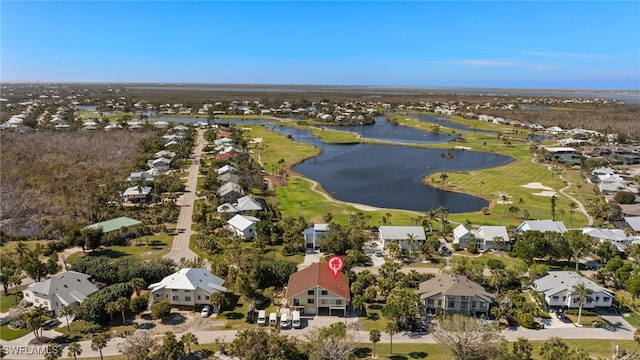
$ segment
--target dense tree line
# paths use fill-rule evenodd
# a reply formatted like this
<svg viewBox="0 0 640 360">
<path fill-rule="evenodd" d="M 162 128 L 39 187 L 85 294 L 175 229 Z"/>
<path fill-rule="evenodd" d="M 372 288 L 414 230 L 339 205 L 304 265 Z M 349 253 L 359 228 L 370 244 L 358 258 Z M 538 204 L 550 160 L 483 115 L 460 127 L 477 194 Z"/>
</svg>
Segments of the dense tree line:
<svg viewBox="0 0 640 360">
<path fill-rule="evenodd" d="M 132 256 L 128 256 L 115 259 L 112 259 L 106 256 L 85 256 L 74 261 L 69 269 L 75 271 L 89 275 L 95 280 L 107 284 L 123 283 L 135 278 L 141 278 L 148 284 L 154 283 L 169 275 L 175 271 L 175 265 L 172 259 L 165 258 L 161 258 L 143 261 Z"/>
<path fill-rule="evenodd" d="M 104 199 L 103 193 L 113 179 L 117 179 L 120 184 L 127 175 L 128 165 L 138 152 L 137 142 L 152 134 L 145 132 L 91 133 L 93 132 L 18 134 L 4 131 L 0 134 L 2 165 L 0 175 L 0 186 L 4 189 L 0 194 L 0 213 L 5 224 L 3 230 L 16 234 L 20 228 L 40 227 L 43 231 L 42 237 L 57 238 L 63 237 L 70 225 L 76 223 L 89 223 L 98 218 L 99 210 L 107 206 L 107 202 L 114 198 Z"/>
</svg>

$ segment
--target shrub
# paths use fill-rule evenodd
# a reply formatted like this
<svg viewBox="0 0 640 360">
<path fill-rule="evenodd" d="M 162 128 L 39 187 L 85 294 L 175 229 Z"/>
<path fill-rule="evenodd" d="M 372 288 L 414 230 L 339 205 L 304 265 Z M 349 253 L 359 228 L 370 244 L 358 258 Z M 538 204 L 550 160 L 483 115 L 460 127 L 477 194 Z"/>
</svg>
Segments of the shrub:
<svg viewBox="0 0 640 360">
<path fill-rule="evenodd" d="M 131 300 L 130 305 L 130 309 L 134 314 L 138 314 L 146 310 L 147 308 L 150 293 L 149 293 L 142 295 L 135 298 Z"/>
<path fill-rule="evenodd" d="M 167 301 L 161 301 L 152 305 L 151 310 L 153 319 L 162 319 L 162 320 L 171 315 L 171 304 Z"/>
<path fill-rule="evenodd" d="M 629 191 L 619 191 L 614 195 L 614 199 L 617 203 L 622 204 L 633 204 L 635 201 L 635 194 Z"/>
<path fill-rule="evenodd" d="M 453 245 L 452 243 L 452 247 L 454 251 L 459 251 L 460 249 L 460 244 L 454 243 Z"/>
<path fill-rule="evenodd" d="M 477 247 L 475 245 L 471 245 L 473 246 L 470 246 L 466 248 L 467 252 L 471 253 L 472 254 L 476 254 L 477 252 Z"/>
</svg>

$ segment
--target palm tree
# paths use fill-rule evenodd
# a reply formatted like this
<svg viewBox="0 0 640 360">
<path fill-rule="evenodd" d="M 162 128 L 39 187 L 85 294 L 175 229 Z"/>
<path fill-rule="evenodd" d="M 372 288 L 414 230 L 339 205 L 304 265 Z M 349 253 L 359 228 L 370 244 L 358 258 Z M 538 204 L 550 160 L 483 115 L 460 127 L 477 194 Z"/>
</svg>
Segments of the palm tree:
<svg viewBox="0 0 640 360">
<path fill-rule="evenodd" d="M 133 288 L 136 294 L 136 296 L 140 296 L 140 291 L 143 289 L 145 289 L 146 283 L 144 279 L 140 278 L 134 278 L 129 281 L 129 283 Z"/>
<path fill-rule="evenodd" d="M 47 346 L 47 350 L 44 356 L 44 360 L 54 360 L 59 359 L 62 355 L 62 350 L 59 344 L 51 343 Z"/>
<path fill-rule="evenodd" d="M 105 311 L 109 314 L 111 318 L 111 322 L 115 321 L 114 320 L 112 315 L 120 310 L 118 309 L 115 301 L 111 301 L 113 302 L 108 302 L 105 307 Z"/>
<path fill-rule="evenodd" d="M 101 360 L 103 359 L 102 349 L 106 347 L 107 345 L 107 338 L 105 334 L 100 334 L 94 337 L 93 338 L 91 344 L 91 349 L 100 353 L 100 356 Z"/>
<path fill-rule="evenodd" d="M 579 307 L 579 312 L 578 316 L 577 325 L 580 326 L 581 322 L 581 315 L 583 306 L 586 299 L 590 299 L 589 295 L 593 293 L 593 290 L 587 287 L 584 283 L 579 283 L 581 284 L 574 285 L 572 295 L 577 296 Z"/>
<path fill-rule="evenodd" d="M 352 306 L 359 316 L 361 315 L 362 311 L 365 307 L 365 296 L 362 294 L 355 294 L 352 300 L 351 301 Z"/>
<path fill-rule="evenodd" d="M 116 307 L 117 311 L 121 311 L 122 319 L 122 325 L 126 324 L 125 314 L 125 310 L 129 307 L 130 300 L 125 297 L 121 297 L 116 300 Z"/>
<path fill-rule="evenodd" d="M 448 175 L 444 172 L 439 175 L 439 176 L 442 181 L 442 186 L 446 185 L 445 184 L 445 182 L 448 177 Z"/>
<path fill-rule="evenodd" d="M 373 358 L 375 358 L 376 357 L 375 352 L 375 347 L 376 343 L 380 341 L 380 331 L 376 329 L 374 329 L 370 331 L 369 338 L 370 340 L 373 344 Z"/>
<path fill-rule="evenodd" d="M 82 348 L 79 342 L 74 342 L 68 345 L 68 357 L 70 358 L 72 357 L 77 360 L 77 356 L 82 354 Z"/>
<path fill-rule="evenodd" d="M 415 235 L 413 234 L 407 234 L 407 239 L 406 239 L 409 246 L 409 254 L 412 255 L 413 249 L 416 239 Z"/>
<path fill-rule="evenodd" d="M 198 338 L 193 333 L 189 332 L 182 334 L 181 339 L 180 339 L 186 348 L 189 355 L 191 354 L 191 345 L 197 345 L 198 343 Z"/>
<path fill-rule="evenodd" d="M 576 202 L 572 201 L 568 204 L 569 209 L 570 219 L 570 227 L 572 224 L 572 218 L 574 213 L 577 208 L 578 207 Z"/>
<path fill-rule="evenodd" d="M 392 353 L 393 342 L 392 340 L 394 335 L 399 332 L 399 327 L 397 322 L 392 320 L 392 321 L 387 322 L 386 327 L 385 325 L 385 330 L 390 336 L 390 347 L 389 354 L 390 356 L 393 352 Z"/>
<path fill-rule="evenodd" d="M 64 316 L 66 320 L 67 326 L 67 330 L 70 331 L 69 318 L 69 316 L 73 315 L 74 311 L 73 310 L 69 305 L 66 305 L 61 308 L 60 315 Z"/>
</svg>

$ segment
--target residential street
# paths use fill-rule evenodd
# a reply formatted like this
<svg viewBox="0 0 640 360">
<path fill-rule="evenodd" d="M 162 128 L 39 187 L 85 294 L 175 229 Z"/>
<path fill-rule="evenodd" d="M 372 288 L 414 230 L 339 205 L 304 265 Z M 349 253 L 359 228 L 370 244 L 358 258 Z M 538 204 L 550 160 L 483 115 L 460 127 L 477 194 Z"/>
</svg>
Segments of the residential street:
<svg viewBox="0 0 640 360">
<path fill-rule="evenodd" d="M 192 233 L 191 229 L 193 210 L 196 194 L 197 196 L 197 184 L 199 173 L 200 161 L 202 152 L 204 145 L 204 130 L 199 129 L 197 132 L 197 137 L 194 149 L 192 162 L 190 166 L 188 178 L 185 188 L 185 193 L 180 198 L 178 203 L 181 208 L 177 225 L 177 229 L 172 248 L 169 253 L 165 256 L 172 259 L 177 263 L 181 258 L 192 259 L 197 256 L 189 247 L 189 243 Z"/>
<path fill-rule="evenodd" d="M 546 328 L 542 330 L 530 330 L 521 328 L 504 330 L 502 333 L 506 340 L 513 342 L 519 337 L 524 337 L 530 340 L 546 340 L 556 336 L 565 339 L 599 339 L 622 340 L 632 340 L 635 330 L 619 315 L 605 315 L 608 321 L 616 326 L 615 330 L 606 330 L 599 328 L 579 328 L 571 326 L 565 326 L 554 328 Z M 328 325 L 337 321 L 345 321 L 351 335 L 356 343 L 369 344 L 369 331 L 354 331 L 350 325 L 355 318 L 322 317 L 308 318 L 308 322 L 303 319 L 304 329 L 294 329 L 282 330 L 282 334 L 292 335 L 302 339 L 310 330 Z M 33 334 L 29 333 L 25 336 L 10 342 L 0 341 L 1 345 L 10 352 L 5 359 L 39 359 L 43 357 L 33 353 L 34 349 L 28 346 L 29 341 L 33 338 Z M 214 343 L 218 339 L 227 343 L 232 341 L 238 331 L 232 330 L 220 330 L 216 331 L 192 331 L 197 337 L 200 344 Z M 428 334 L 423 335 L 406 332 L 401 332 L 393 336 L 393 343 L 436 343 L 433 337 Z M 117 347 L 125 338 L 115 337 L 108 341 L 108 346 L 103 351 L 103 356 L 119 355 Z M 99 353 L 90 349 L 91 341 L 80 341 L 83 350 L 80 358 L 99 357 Z M 381 343 L 387 343 L 391 340 L 387 333 L 381 332 Z M 52 330 L 44 331 L 44 335 L 52 337 L 60 334 Z M 176 334 L 179 338 L 182 334 Z"/>
</svg>

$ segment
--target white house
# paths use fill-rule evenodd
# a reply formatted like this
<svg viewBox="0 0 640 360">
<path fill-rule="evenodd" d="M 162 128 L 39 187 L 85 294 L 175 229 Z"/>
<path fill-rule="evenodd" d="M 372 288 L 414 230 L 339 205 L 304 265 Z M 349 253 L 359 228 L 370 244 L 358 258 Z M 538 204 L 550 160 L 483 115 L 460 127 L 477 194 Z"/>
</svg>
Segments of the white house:
<svg viewBox="0 0 640 360">
<path fill-rule="evenodd" d="M 66 271 L 68 272 L 53 276 L 47 280 L 31 284 L 23 291 L 24 299 L 37 307 L 41 305 L 46 309 L 50 310 L 58 317 L 63 306 L 69 306 L 74 309 L 90 295 L 98 291 L 98 287 L 89 280 L 90 276 L 85 274 L 73 271 Z"/>
<path fill-rule="evenodd" d="M 223 286 L 224 280 L 212 274 L 208 271 L 204 269 L 194 268 L 183 268 L 177 272 L 163 278 L 160 282 L 149 285 L 151 292 L 149 299 L 149 306 L 156 302 L 165 300 L 170 302 L 173 306 L 190 306 L 205 305 L 210 303 L 209 298 L 211 294 L 218 292 L 226 292 L 227 289 Z"/>
<path fill-rule="evenodd" d="M 122 195 L 122 197 L 125 201 L 134 202 L 142 200 L 146 200 L 149 196 L 152 189 L 151 187 L 135 186 L 126 189 Z"/>
<path fill-rule="evenodd" d="M 383 248 L 386 248 L 389 243 L 394 242 L 398 243 L 399 247 L 405 250 L 409 250 L 409 239 L 413 237 L 413 249 L 415 249 L 426 242 L 426 235 L 423 226 L 381 226 L 379 229 L 379 236 Z"/>
<path fill-rule="evenodd" d="M 154 158 L 172 158 L 176 156 L 176 154 L 175 152 L 164 150 L 160 150 L 162 151 L 159 151 L 154 154 Z"/>
<path fill-rule="evenodd" d="M 630 246 L 633 242 L 634 238 L 627 236 L 624 230 L 620 229 L 605 229 L 591 228 L 587 227 L 583 229 L 583 233 L 589 235 L 591 238 L 600 242 L 610 242 L 617 247 L 619 252 L 624 252 L 627 246 Z"/>
<path fill-rule="evenodd" d="M 244 191 L 241 186 L 236 183 L 228 182 L 219 187 L 216 193 L 224 202 L 230 202 L 228 203 L 234 202 L 244 195 Z"/>
<path fill-rule="evenodd" d="M 242 214 L 247 213 L 254 211 L 263 211 L 262 204 L 252 197 L 247 195 L 238 199 L 235 207 L 238 211 L 238 212 Z"/>
<path fill-rule="evenodd" d="M 509 250 L 510 248 L 509 236 L 505 226 L 481 226 L 475 230 L 470 230 L 461 224 L 453 230 L 453 244 L 459 244 L 462 249 L 472 245 L 475 246 L 479 250 L 486 250 L 490 249 L 499 250 Z"/>
<path fill-rule="evenodd" d="M 220 175 L 227 173 L 236 173 L 237 171 L 237 170 L 234 166 L 230 165 L 225 165 L 223 166 L 217 170 L 219 176 Z"/>
<path fill-rule="evenodd" d="M 636 232 L 640 232 L 640 216 L 632 216 L 628 217 L 624 217 L 625 221 L 630 228 L 634 231 Z"/>
<path fill-rule="evenodd" d="M 314 226 L 310 228 L 305 229 L 303 233 L 305 239 L 306 249 L 315 249 L 319 247 L 323 241 L 327 239 L 329 235 L 329 229 L 328 224 L 314 224 Z"/>
<path fill-rule="evenodd" d="M 522 224 L 518 226 L 517 231 L 520 233 L 531 230 L 536 230 L 544 233 L 548 231 L 555 232 L 563 233 L 567 232 L 566 227 L 562 221 L 544 220 L 525 220 Z"/>
<path fill-rule="evenodd" d="M 150 162 L 150 167 L 154 169 L 161 170 L 165 170 L 163 171 L 169 170 L 171 163 L 171 159 L 160 157 L 161 158 L 157 158 Z"/>
<path fill-rule="evenodd" d="M 127 180 L 127 181 L 132 183 L 143 182 L 147 181 L 152 182 L 154 181 L 154 173 L 151 171 L 145 171 L 143 172 L 131 172 Z"/>
<path fill-rule="evenodd" d="M 243 239 L 253 239 L 256 235 L 256 228 L 255 224 L 261 220 L 254 217 L 237 214 L 227 222 L 228 227 L 235 232 L 236 235 Z"/>
<path fill-rule="evenodd" d="M 612 306 L 614 296 L 613 292 L 600 286 L 594 282 L 577 274 L 576 272 L 570 271 L 552 271 L 546 276 L 533 281 L 532 286 L 536 291 L 544 295 L 545 303 L 548 308 L 579 308 L 579 299 L 574 293 L 574 287 L 579 284 L 583 284 L 593 292 L 587 296 L 583 308 L 588 309 L 593 309 L 599 307 L 608 307 Z"/>
</svg>

